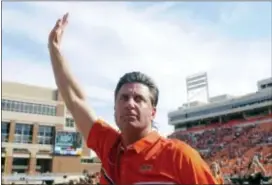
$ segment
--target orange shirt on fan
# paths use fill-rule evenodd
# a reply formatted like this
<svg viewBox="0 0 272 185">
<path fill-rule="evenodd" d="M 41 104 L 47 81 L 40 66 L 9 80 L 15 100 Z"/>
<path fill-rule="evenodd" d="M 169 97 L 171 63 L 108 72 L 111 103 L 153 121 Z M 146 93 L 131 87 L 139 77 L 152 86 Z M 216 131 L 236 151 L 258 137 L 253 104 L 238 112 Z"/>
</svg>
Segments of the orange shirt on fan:
<svg viewBox="0 0 272 185">
<path fill-rule="evenodd" d="M 87 146 L 96 152 L 102 163 L 102 173 L 100 181 L 101 184 L 143 184 L 147 183 L 162 184 L 217 184 L 207 164 L 202 159 L 197 151 L 185 143 L 174 139 L 167 139 L 162 137 L 155 131 L 125 149 L 122 144 L 120 133 L 115 130 L 103 121 L 98 119 L 91 128 L 87 141 Z"/>
</svg>

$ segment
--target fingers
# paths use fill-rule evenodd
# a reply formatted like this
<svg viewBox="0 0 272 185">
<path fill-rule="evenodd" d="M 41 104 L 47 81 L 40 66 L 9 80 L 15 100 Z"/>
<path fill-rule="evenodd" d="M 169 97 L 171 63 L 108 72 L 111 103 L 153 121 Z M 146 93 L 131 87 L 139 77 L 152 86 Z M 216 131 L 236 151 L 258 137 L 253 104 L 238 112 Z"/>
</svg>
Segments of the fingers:
<svg viewBox="0 0 272 185">
<path fill-rule="evenodd" d="M 60 19 L 58 19 L 54 28 L 52 29 L 55 30 L 60 29 L 58 28 L 64 29 L 64 28 L 67 24 L 68 23 L 68 19 L 69 13 L 68 13 L 64 14 L 64 16 Z"/>
<path fill-rule="evenodd" d="M 69 14 L 67 13 L 63 16 L 62 21 L 62 29 L 64 29 L 68 23 L 68 18 Z"/>
<path fill-rule="evenodd" d="M 60 28 L 61 24 L 61 19 L 58 19 L 55 25 L 51 31 L 50 33 L 49 40 L 53 41 L 56 37 L 57 30 Z"/>
<path fill-rule="evenodd" d="M 56 23 L 55 28 L 61 27 L 62 23 L 62 19 L 58 19 Z"/>
<path fill-rule="evenodd" d="M 68 22 L 69 13 L 67 13 L 65 14 L 64 15 L 62 19 L 64 24 L 65 23 Z"/>
<path fill-rule="evenodd" d="M 61 20 L 61 26 L 64 27 L 67 25 L 68 21 L 68 19 L 69 13 L 68 13 L 64 14 L 64 15 Z"/>
<path fill-rule="evenodd" d="M 56 34 L 56 30 L 61 26 L 61 19 L 58 19 L 55 25 L 51 31 L 50 34 L 51 38 L 54 34 L 55 32 Z"/>
<path fill-rule="evenodd" d="M 53 45 L 58 45 L 58 47 L 61 41 L 65 26 L 67 25 L 68 21 L 68 16 L 69 14 L 67 13 L 65 14 L 64 15 L 64 16 L 56 21 L 55 25 L 51 31 L 49 35 L 49 44 L 51 47 L 53 43 Z"/>
</svg>

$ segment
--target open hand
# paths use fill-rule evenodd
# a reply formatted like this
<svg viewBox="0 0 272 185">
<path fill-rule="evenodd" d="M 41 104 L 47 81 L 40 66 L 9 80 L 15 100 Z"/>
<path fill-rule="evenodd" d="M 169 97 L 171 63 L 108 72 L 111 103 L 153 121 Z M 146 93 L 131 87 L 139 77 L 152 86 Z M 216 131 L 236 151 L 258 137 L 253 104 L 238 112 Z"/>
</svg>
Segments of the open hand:
<svg viewBox="0 0 272 185">
<path fill-rule="evenodd" d="M 58 19 L 54 27 L 51 31 L 49 35 L 48 45 L 49 49 L 55 48 L 56 49 L 60 49 L 60 45 L 61 41 L 64 31 L 65 28 L 68 23 L 68 15 L 70 14 L 66 13 L 61 19 Z"/>
</svg>

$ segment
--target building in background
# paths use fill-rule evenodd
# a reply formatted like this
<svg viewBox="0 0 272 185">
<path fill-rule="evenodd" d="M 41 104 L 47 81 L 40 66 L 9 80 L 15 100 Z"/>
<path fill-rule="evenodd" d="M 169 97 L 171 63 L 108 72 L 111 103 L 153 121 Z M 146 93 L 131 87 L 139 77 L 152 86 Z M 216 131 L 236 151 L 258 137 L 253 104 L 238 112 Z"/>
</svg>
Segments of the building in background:
<svg viewBox="0 0 272 185">
<path fill-rule="evenodd" d="M 2 82 L 2 98 L 1 102 L 2 110 L 1 135 L 2 140 L 1 161 L 2 166 L 1 170 L 4 174 L 19 173 L 27 173 L 31 174 L 48 172 L 57 173 L 81 173 L 84 169 L 91 170 L 95 170 L 91 159 L 94 154 L 88 149 L 83 141 L 81 147 L 75 143 L 82 143 L 80 142 L 74 142 L 74 145 L 77 145 L 79 153 L 67 155 L 69 151 L 64 151 L 56 153 L 55 138 L 56 134 L 64 135 L 65 131 L 68 135 L 61 139 L 62 143 L 66 140 L 69 145 L 70 139 L 69 141 L 70 136 L 81 137 L 76 134 L 77 130 L 73 119 L 66 109 L 65 105 L 58 91 L 57 90 L 33 86 L 10 82 Z"/>
<path fill-rule="evenodd" d="M 236 119 L 243 119 L 254 116 L 259 115 L 271 115 L 272 111 L 272 78 L 267 78 L 257 82 L 257 86 L 258 88 L 257 92 L 250 93 L 242 96 L 236 97 L 226 94 L 214 97 L 209 97 L 208 103 L 196 101 L 183 104 L 183 106 L 174 111 L 168 113 L 168 124 L 174 126 L 176 131 L 181 130 L 185 130 L 189 129 L 193 127 L 201 127 L 206 126 L 210 124 L 217 123 L 225 123 L 231 120 Z M 206 80 L 203 84 L 206 85 Z"/>
</svg>

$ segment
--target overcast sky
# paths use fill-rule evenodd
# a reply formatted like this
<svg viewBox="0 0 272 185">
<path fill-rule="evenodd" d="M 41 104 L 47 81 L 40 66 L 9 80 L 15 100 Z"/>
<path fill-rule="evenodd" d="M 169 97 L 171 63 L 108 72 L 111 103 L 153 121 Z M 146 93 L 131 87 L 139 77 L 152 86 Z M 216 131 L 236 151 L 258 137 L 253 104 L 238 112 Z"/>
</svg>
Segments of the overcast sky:
<svg viewBox="0 0 272 185">
<path fill-rule="evenodd" d="M 126 72 L 138 70 L 146 73 L 154 78 L 161 91 L 156 121 L 162 134 L 170 134 L 174 129 L 167 124 L 167 114 L 170 110 L 174 110 L 186 102 L 186 94 L 185 77 L 200 72 L 207 72 L 208 76 L 211 96 L 223 94 L 240 95 L 258 90 L 255 82 L 271 76 L 271 4 L 263 2 L 225 2 L 221 3 L 195 2 L 159 2 L 155 3 L 133 2 L 104 2 L 100 3 L 94 2 L 9 2 L 5 1 L 2 5 L 2 35 L 2 54 L 3 80 L 7 80 L 48 87 L 56 88 L 51 68 L 47 48 L 47 40 L 50 29 L 54 26 L 56 19 L 62 16 L 66 12 L 70 13 L 69 23 L 64 36 L 62 47 L 63 52 L 68 60 L 73 73 L 89 96 L 89 104 L 93 106 L 98 115 L 115 125 L 113 120 L 113 92 L 118 79 Z"/>
</svg>

